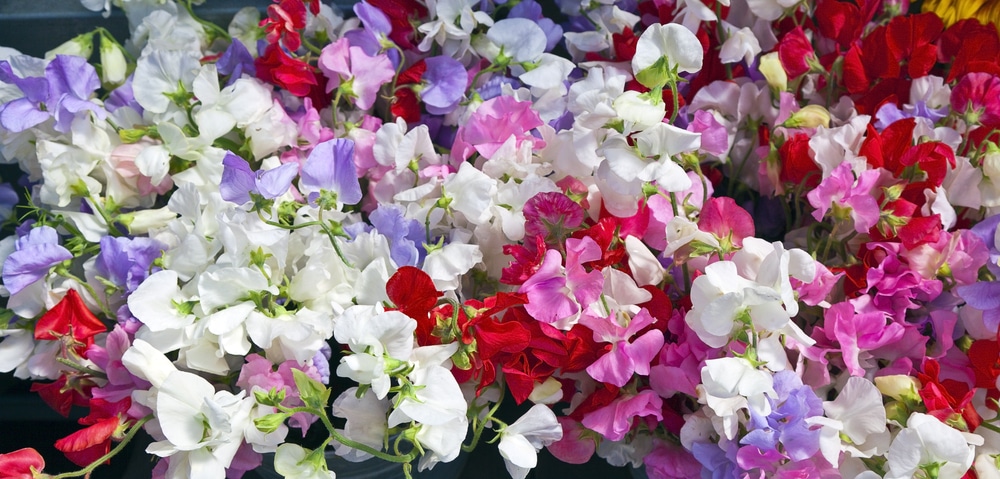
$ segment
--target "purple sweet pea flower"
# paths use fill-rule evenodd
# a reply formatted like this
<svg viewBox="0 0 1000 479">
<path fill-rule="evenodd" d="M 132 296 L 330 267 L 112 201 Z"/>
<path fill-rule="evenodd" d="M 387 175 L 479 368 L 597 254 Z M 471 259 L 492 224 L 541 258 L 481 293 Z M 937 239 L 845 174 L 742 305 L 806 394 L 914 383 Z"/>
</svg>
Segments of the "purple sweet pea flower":
<svg viewBox="0 0 1000 479">
<path fill-rule="evenodd" d="M 105 236 L 100 242 L 101 251 L 96 260 L 97 273 L 115 284 L 124 288 L 127 294 L 133 292 L 148 275 L 153 261 L 161 255 L 167 246 L 159 241 L 147 237 L 130 238 Z"/>
<path fill-rule="evenodd" d="M 238 204 L 243 204 L 251 200 L 251 194 L 256 194 L 268 199 L 273 199 L 283 194 L 290 186 L 297 173 L 298 168 L 296 163 L 287 163 L 271 170 L 254 172 L 250 168 L 248 163 L 240 157 L 228 151 L 223 160 L 224 167 L 220 189 L 221 196 L 226 200 Z"/>
<path fill-rule="evenodd" d="M 774 375 L 774 388 L 779 398 L 767 398 L 773 408 L 771 414 L 765 417 L 758 414 L 751 408 L 750 432 L 741 440 L 741 444 L 754 446 L 764 452 L 775 451 L 779 442 L 784 448 L 785 454 L 794 461 L 805 460 L 816 454 L 819 450 L 820 430 L 810 428 L 805 419 L 823 414 L 822 402 L 811 388 L 803 384 L 797 374 L 791 371 L 780 371 Z"/>
<path fill-rule="evenodd" d="M 317 199 L 321 190 L 331 191 L 337 194 L 337 200 L 344 204 L 355 204 L 362 200 L 362 192 L 355 168 L 354 161 L 354 142 L 348 139 L 338 138 L 318 144 L 310 153 L 302 168 L 300 186 L 303 190 L 310 193 L 309 197 L 311 202 Z"/>
<path fill-rule="evenodd" d="M 400 60 L 399 51 L 391 48 L 387 49 L 383 48 L 384 42 L 392 42 L 387 38 L 392 31 L 391 21 L 381 10 L 365 2 L 354 4 L 353 10 L 362 23 L 364 29 L 356 29 L 348 31 L 343 36 L 349 40 L 351 45 L 359 47 L 370 56 L 375 56 L 385 50 L 394 68 L 398 67 Z"/>
<path fill-rule="evenodd" d="M 692 454 L 695 458 L 703 467 L 701 474 L 701 479 L 734 479 L 742 477 L 744 472 L 737 464 L 738 449 L 736 443 L 730 443 L 728 450 L 723 450 L 717 443 L 703 442 L 694 442 L 691 447 Z"/>
<path fill-rule="evenodd" d="M 69 250 L 59 245 L 58 234 L 54 228 L 47 226 L 39 226 L 29 230 L 16 241 L 14 252 L 9 255 L 3 265 L 2 276 L 4 284 L 12 296 L 45 277 L 52 266 L 73 258 Z"/>
<path fill-rule="evenodd" d="M 105 103 L 105 107 L 109 112 L 113 112 L 122 107 L 128 107 L 134 110 L 141 116 L 145 110 L 135 99 L 132 85 L 134 76 L 130 75 L 123 84 L 111 92 Z"/>
<path fill-rule="evenodd" d="M 230 85 L 240 78 L 244 73 L 251 77 L 256 76 L 256 70 L 253 57 L 243 44 L 242 42 L 234 40 L 218 60 L 217 65 L 218 72 L 223 75 L 229 75 L 226 86 Z"/>
<path fill-rule="evenodd" d="M 420 96 L 430 114 L 447 114 L 455 108 L 464 96 L 468 81 L 468 74 L 464 67 L 459 61 L 447 56 L 436 56 L 425 59 L 426 69 L 422 77 L 424 84 Z"/>
<path fill-rule="evenodd" d="M 425 240 L 425 230 L 420 221 L 404 216 L 404 210 L 401 206 L 392 204 L 380 204 L 377 209 L 370 214 L 369 219 L 378 232 L 387 237 L 390 243 L 390 257 L 399 266 L 417 266 L 426 253 L 422 248 L 416 248 L 419 243 Z"/>
<path fill-rule="evenodd" d="M 79 112 L 89 110 L 101 119 L 107 114 L 101 107 L 89 100 L 92 93 L 100 87 L 100 81 L 94 68 L 82 58 L 69 55 L 58 55 L 45 67 L 45 77 L 35 77 L 21 78 L 14 73 L 8 61 L 0 62 L 0 82 L 16 85 L 24 93 L 24 97 L 19 98 L 0 106 L 0 125 L 13 132 L 21 132 L 38 125 L 53 116 L 56 120 L 55 129 L 60 132 L 65 133 L 69 131 L 71 122 Z"/>
</svg>

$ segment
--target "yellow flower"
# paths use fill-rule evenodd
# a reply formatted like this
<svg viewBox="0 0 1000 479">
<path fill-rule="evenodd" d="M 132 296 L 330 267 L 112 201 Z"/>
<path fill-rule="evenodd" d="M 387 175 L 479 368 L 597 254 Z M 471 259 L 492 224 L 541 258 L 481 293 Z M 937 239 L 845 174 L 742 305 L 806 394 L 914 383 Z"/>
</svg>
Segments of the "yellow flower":
<svg viewBox="0 0 1000 479">
<path fill-rule="evenodd" d="M 1000 25 L 1000 1 L 996 0 L 925 0 L 921 9 L 925 12 L 934 12 L 939 16 L 947 27 L 963 19 L 974 18 L 985 24 Z"/>
</svg>

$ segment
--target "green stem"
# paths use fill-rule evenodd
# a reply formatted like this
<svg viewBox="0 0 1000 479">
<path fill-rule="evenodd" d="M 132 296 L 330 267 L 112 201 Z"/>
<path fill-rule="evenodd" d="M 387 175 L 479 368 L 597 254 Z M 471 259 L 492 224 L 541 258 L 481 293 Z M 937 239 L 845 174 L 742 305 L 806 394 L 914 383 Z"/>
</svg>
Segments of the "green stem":
<svg viewBox="0 0 1000 479">
<path fill-rule="evenodd" d="M 321 421 L 327 429 L 331 438 L 344 445 L 370 454 L 378 458 L 389 462 L 400 463 L 408 463 L 417 458 L 418 454 L 415 450 L 405 455 L 390 455 L 375 449 L 365 444 L 354 441 L 340 434 L 334 427 L 324 411 L 318 411 L 314 409 L 305 407 L 299 408 L 290 408 L 289 410 L 295 412 L 305 412 L 313 414 L 319 417 Z"/>
<path fill-rule="evenodd" d="M 147 422 L 153 418 L 153 415 L 148 415 L 137 422 L 128 432 L 119 444 L 108 453 L 93 462 L 81 470 L 77 471 L 60 474 L 52 477 L 51 479 L 61 479 L 75 477 L 85 476 L 89 477 L 90 473 L 99 466 L 121 452 L 142 427 Z"/>
<path fill-rule="evenodd" d="M 61 357 L 57 357 L 56 361 L 73 369 L 77 371 L 85 373 L 98 378 L 107 379 L 107 375 L 103 372 L 78 364 L 66 358 Z"/>
<path fill-rule="evenodd" d="M 191 18 L 200 24 L 213 34 L 228 41 L 232 41 L 232 38 L 226 30 L 215 24 L 201 18 L 193 12 L 192 0 L 185 0 L 179 3 L 181 3 Z"/>
</svg>

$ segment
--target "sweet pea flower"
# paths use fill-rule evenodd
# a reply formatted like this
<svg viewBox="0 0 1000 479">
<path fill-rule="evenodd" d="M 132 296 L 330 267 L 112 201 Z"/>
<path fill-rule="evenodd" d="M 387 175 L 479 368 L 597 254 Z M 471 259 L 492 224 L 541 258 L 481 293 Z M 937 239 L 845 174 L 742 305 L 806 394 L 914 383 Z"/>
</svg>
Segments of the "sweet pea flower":
<svg viewBox="0 0 1000 479">
<path fill-rule="evenodd" d="M 383 311 L 379 308 L 356 306 L 347 309 L 334 326 L 334 336 L 339 343 L 347 345 L 354 354 L 343 357 L 337 371 L 338 376 L 349 377 L 363 384 L 370 384 L 378 399 L 385 399 L 391 385 L 391 379 L 386 369 L 386 360 L 401 361 L 409 360 L 413 347 L 413 334 L 417 326 L 413 319 L 398 311 Z"/>
<path fill-rule="evenodd" d="M 975 456 L 974 442 L 982 443 L 982 438 L 978 436 L 967 436 L 930 415 L 913 412 L 906 421 L 906 428 L 899 432 L 893 440 L 886 456 L 888 469 L 885 479 L 901 479 L 913 477 L 920 470 L 930 468 L 941 478 L 959 478 L 971 467 Z"/>
<path fill-rule="evenodd" d="M 336 475 L 334 471 L 327 470 L 325 462 L 317 464 L 315 461 L 308 461 L 309 451 L 294 443 L 284 443 L 277 447 L 274 459 L 274 470 L 283 477 L 287 478 L 304 479 L 335 479 Z"/>
<path fill-rule="evenodd" d="M 34 283 L 42 279 L 47 275 L 50 268 L 62 262 L 73 258 L 72 254 L 65 248 L 59 245 L 59 239 L 56 230 L 49 226 L 40 226 L 29 229 L 27 233 L 18 238 L 15 244 L 15 251 L 9 255 L 3 263 L 2 275 L 3 283 L 12 297 Z"/>
<path fill-rule="evenodd" d="M 369 55 L 360 47 L 350 45 L 348 38 L 342 38 L 324 47 L 318 61 L 319 69 L 329 78 L 326 88 L 327 93 L 339 88 L 350 98 L 354 100 L 356 106 L 360 109 L 370 109 L 377 98 L 377 94 L 382 85 L 392 80 L 395 75 L 395 70 L 388 56 L 384 54 L 380 54 L 373 56 Z"/>
<path fill-rule="evenodd" d="M 500 96 L 482 103 L 465 123 L 459 127 L 452 150 L 452 158 L 466 160 L 476 152 L 486 158 L 491 158 L 510 137 L 515 138 L 515 148 L 528 141 L 532 142 L 534 148 L 544 148 L 545 142 L 532 136 L 530 132 L 544 124 L 539 115 L 532 107 L 532 103 L 518 100 L 510 96 Z"/>
<path fill-rule="evenodd" d="M 662 409 L 663 401 L 653 390 L 643 390 L 634 395 L 623 395 L 617 398 L 610 404 L 584 415 L 582 422 L 584 426 L 599 433 L 606 439 L 610 441 L 621 441 L 631 429 L 636 418 L 651 417 L 660 422 L 663 418 Z"/>
<path fill-rule="evenodd" d="M 302 167 L 301 172 L 301 178 L 299 184 L 303 193 L 308 193 L 310 202 L 315 203 L 325 190 L 334 194 L 338 203 L 350 205 L 359 203 L 362 198 L 361 188 L 354 166 L 354 142 L 348 139 L 338 138 L 320 143 L 313 148 Z"/>
<path fill-rule="evenodd" d="M 760 416 L 768 416 L 772 412 L 768 398 L 776 398 L 777 394 L 774 389 L 773 378 L 768 372 L 757 369 L 744 358 L 727 357 L 707 360 L 701 373 L 702 385 L 699 386 L 699 402 L 707 405 L 722 421 L 722 429 L 720 433 L 730 440 L 734 439 L 739 425 L 736 413 L 741 409 L 751 409 Z"/>
<path fill-rule="evenodd" d="M 703 61 L 703 50 L 700 42 L 691 31 L 679 24 L 669 23 L 665 25 L 654 24 L 647 28 L 639 38 L 631 64 L 633 73 L 642 84 L 650 88 L 661 87 L 668 83 L 668 74 L 682 72 L 696 72 L 701 70 Z"/>
<path fill-rule="evenodd" d="M 93 66 L 81 57 L 69 55 L 57 55 L 45 68 L 45 76 L 22 78 L 16 75 L 8 61 L 0 61 L 0 82 L 17 86 L 25 96 L 0 104 L 0 125 L 11 132 L 21 132 L 33 127 L 50 118 L 55 118 L 55 130 L 63 133 L 69 133 L 72 121 L 79 112 L 90 111 L 97 117 L 103 119 L 107 113 L 97 104 L 90 101 L 90 97 L 100 86 L 100 81 Z"/>
<path fill-rule="evenodd" d="M 820 222 L 833 206 L 835 215 L 841 215 L 844 209 L 853 221 L 855 231 L 866 234 L 878 221 L 881 213 L 879 206 L 871 193 L 879 181 L 880 173 L 876 170 L 866 170 L 856 177 L 850 164 L 845 161 L 835 168 L 820 184 L 817 188 L 811 191 L 806 195 L 811 205 L 816 208 L 812 216 Z"/>
<path fill-rule="evenodd" d="M 618 315 L 622 313 L 612 311 L 610 316 L 594 315 L 589 311 L 581 316 L 581 323 L 592 329 L 595 341 L 611 343 L 612 347 L 608 353 L 603 355 L 585 370 L 596 380 L 622 387 L 631 379 L 635 372 L 648 377 L 650 370 L 650 362 L 658 353 L 664 342 L 662 332 L 653 329 L 629 342 L 641 330 L 656 321 L 645 308 L 627 322 L 626 326 L 620 325 Z"/>
<path fill-rule="evenodd" d="M 561 439 L 563 434 L 562 428 L 555 415 L 549 407 L 541 404 L 536 404 L 517 420 L 504 428 L 500 434 L 499 450 L 504 459 L 507 470 L 513 479 L 524 479 L 530 470 L 537 465 L 537 453 L 541 448 Z"/>
<path fill-rule="evenodd" d="M 251 194 L 258 195 L 266 199 L 273 199 L 285 193 L 290 186 L 298 171 L 298 166 L 294 163 L 287 163 L 270 170 L 264 170 L 252 171 L 247 161 L 232 153 L 227 151 L 223 161 L 222 181 L 219 187 L 221 195 L 225 200 L 242 205 L 252 200 Z"/>
</svg>

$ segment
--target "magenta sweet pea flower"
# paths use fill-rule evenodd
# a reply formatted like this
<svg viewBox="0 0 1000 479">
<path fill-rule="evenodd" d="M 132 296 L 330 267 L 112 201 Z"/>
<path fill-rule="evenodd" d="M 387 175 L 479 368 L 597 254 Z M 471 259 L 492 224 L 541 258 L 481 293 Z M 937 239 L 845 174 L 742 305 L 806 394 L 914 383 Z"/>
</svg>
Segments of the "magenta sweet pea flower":
<svg viewBox="0 0 1000 479">
<path fill-rule="evenodd" d="M 827 337 L 839 343 L 843 359 L 850 374 L 856 376 L 863 376 L 866 372 L 861 363 L 865 358 L 865 352 L 885 346 L 898 340 L 904 335 L 904 329 L 901 324 L 894 322 L 886 323 L 886 316 L 884 312 L 878 311 L 858 312 L 857 301 L 837 303 L 825 311 L 824 327 Z"/>
<path fill-rule="evenodd" d="M 813 213 L 813 217 L 821 222 L 834 203 L 850 209 L 850 215 L 854 222 L 855 230 L 860 233 L 866 233 L 878 222 L 880 215 L 879 206 L 872 194 L 872 190 L 876 187 L 880 174 L 877 170 L 868 170 L 860 174 L 856 180 L 850 164 L 845 162 L 840 165 L 831 172 L 830 176 L 825 179 L 813 190 L 808 193 L 807 197 L 811 205 L 817 209 Z"/>
<path fill-rule="evenodd" d="M 527 295 L 529 302 L 524 306 L 528 313 L 536 319 L 545 323 L 552 323 L 576 315 L 579 311 L 579 305 L 567 295 L 566 277 L 562 267 L 562 257 L 558 250 L 547 250 L 544 255 L 542 263 L 535 273 L 521 285 L 519 292 Z"/>
</svg>

